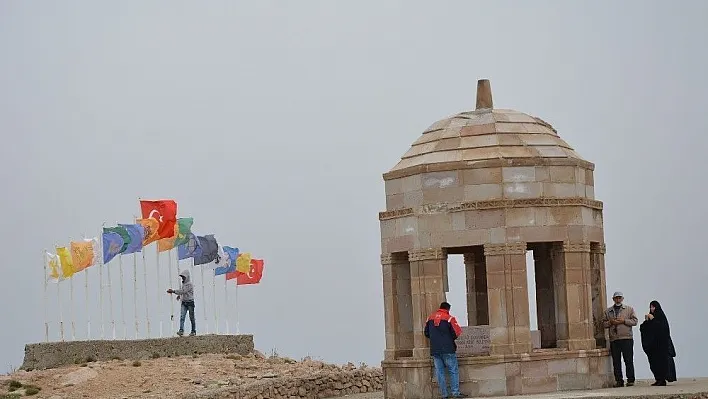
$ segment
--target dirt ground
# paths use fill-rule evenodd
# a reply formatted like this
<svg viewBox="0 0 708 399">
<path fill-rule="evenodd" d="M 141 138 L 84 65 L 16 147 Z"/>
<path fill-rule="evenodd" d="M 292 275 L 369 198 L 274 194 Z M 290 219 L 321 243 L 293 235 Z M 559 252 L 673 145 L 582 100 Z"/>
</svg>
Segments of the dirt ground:
<svg viewBox="0 0 708 399">
<path fill-rule="evenodd" d="M 160 398 L 173 397 L 177 394 L 229 385 L 239 385 L 264 378 L 309 376 L 339 369 L 341 367 L 309 359 L 298 362 L 287 358 L 276 358 L 262 359 L 253 354 L 243 357 L 236 355 L 212 355 L 190 356 L 144 360 L 137 363 L 125 360 L 117 360 L 106 362 L 95 362 L 50 370 L 20 371 L 8 376 L 0 377 L 0 398 L 8 393 L 10 380 L 16 380 L 23 384 L 31 384 L 41 388 L 40 393 L 32 397 L 39 398 L 63 399 L 72 398 L 120 399 L 127 398 Z M 352 364 L 342 367 L 351 369 L 356 367 Z M 15 392 L 23 392 L 22 388 Z"/>
</svg>

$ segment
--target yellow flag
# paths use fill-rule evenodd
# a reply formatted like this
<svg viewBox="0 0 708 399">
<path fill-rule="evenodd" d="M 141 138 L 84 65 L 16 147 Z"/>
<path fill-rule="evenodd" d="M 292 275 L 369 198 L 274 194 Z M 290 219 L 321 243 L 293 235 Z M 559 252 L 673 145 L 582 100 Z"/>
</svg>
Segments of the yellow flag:
<svg viewBox="0 0 708 399">
<path fill-rule="evenodd" d="M 56 282 L 63 280 L 63 276 L 61 275 L 60 266 L 60 261 L 58 256 L 50 253 L 46 253 L 46 259 L 48 271 L 48 280 Z"/>
<path fill-rule="evenodd" d="M 159 240 L 159 232 L 158 234 L 159 223 L 157 219 L 151 218 L 145 219 L 137 219 L 137 223 L 141 224 L 145 230 L 145 236 L 143 240 L 143 247 L 144 247 L 153 242 Z"/>
<path fill-rule="evenodd" d="M 243 253 L 238 256 L 236 263 L 236 268 L 238 272 L 247 273 L 249 273 L 251 268 L 251 254 L 249 253 Z"/>
<path fill-rule="evenodd" d="M 179 235 L 179 228 L 178 224 L 175 224 L 174 229 L 174 237 L 159 239 L 158 242 L 158 252 L 161 252 L 168 251 L 174 248 L 174 246 L 175 242 Z"/>
<path fill-rule="evenodd" d="M 88 267 L 93 265 L 95 261 L 94 257 L 94 253 L 93 246 L 91 241 L 87 241 L 75 242 L 71 241 L 70 245 L 72 262 L 75 273 L 83 270 Z"/>
<path fill-rule="evenodd" d="M 57 255 L 60 261 L 62 272 L 62 277 L 67 278 L 71 277 L 74 273 L 74 269 L 73 267 L 71 254 L 69 250 L 65 247 L 57 247 L 56 250 Z"/>
</svg>

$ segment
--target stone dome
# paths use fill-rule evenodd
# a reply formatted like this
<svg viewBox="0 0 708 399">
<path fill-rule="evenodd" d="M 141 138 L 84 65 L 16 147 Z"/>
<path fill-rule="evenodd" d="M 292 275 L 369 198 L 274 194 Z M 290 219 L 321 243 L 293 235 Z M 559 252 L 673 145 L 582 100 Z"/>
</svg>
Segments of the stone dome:
<svg viewBox="0 0 708 399">
<path fill-rule="evenodd" d="M 405 170 L 426 165 L 450 163 L 463 163 L 469 165 L 478 162 L 499 159 L 527 159 L 531 163 L 533 159 L 554 158 L 564 158 L 577 160 L 581 163 L 587 163 L 567 142 L 560 138 L 555 129 L 548 123 L 539 118 L 515 110 L 501 109 L 494 109 L 489 80 L 479 80 L 478 85 L 476 110 L 459 113 L 436 122 L 426 129 L 389 173 L 397 174 Z"/>
</svg>

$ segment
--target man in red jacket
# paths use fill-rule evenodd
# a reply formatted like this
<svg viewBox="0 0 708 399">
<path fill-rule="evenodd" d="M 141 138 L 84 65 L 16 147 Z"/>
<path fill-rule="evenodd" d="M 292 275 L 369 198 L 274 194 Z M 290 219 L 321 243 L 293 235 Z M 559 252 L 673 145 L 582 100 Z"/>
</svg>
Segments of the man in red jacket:
<svg viewBox="0 0 708 399">
<path fill-rule="evenodd" d="M 449 397 L 448 395 L 445 371 L 447 369 L 450 375 L 450 386 L 453 398 L 463 398 L 459 388 L 459 374 L 455 340 L 463 333 L 455 317 L 451 316 L 449 312 L 451 305 L 446 302 L 442 302 L 438 310 L 429 317 L 425 325 L 424 334 L 430 341 L 430 349 L 434 364 L 436 375 L 441 395 L 445 399 Z"/>
</svg>

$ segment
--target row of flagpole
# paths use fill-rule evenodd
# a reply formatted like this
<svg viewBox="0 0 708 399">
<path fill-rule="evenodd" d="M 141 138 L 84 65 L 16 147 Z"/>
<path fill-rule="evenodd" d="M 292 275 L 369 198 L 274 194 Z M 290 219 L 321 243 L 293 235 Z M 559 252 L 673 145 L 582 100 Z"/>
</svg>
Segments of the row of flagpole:
<svg viewBox="0 0 708 399">
<path fill-rule="evenodd" d="M 50 330 L 48 285 L 49 277 L 47 266 L 47 253 L 46 249 L 43 254 L 44 275 L 45 341 L 49 341 Z M 133 294 L 135 339 L 140 337 L 138 309 L 137 253 L 133 253 Z M 124 280 L 122 256 L 120 253 L 118 261 L 120 284 L 121 302 L 120 306 L 123 331 L 123 339 L 128 339 L 128 330 L 126 321 Z M 104 265 L 101 259 L 97 264 L 99 271 L 99 302 L 101 321 L 100 339 L 105 339 L 104 298 L 104 284 L 103 271 Z M 117 339 L 112 290 L 111 267 L 107 267 L 107 283 L 105 287 L 108 291 L 109 313 L 112 339 Z M 149 310 L 149 298 L 147 288 L 147 264 L 144 251 L 142 251 L 145 298 L 145 337 L 151 337 Z M 89 267 L 84 272 L 85 308 L 87 333 L 86 338 L 91 340 L 91 320 L 89 308 L 90 299 L 89 292 Z M 204 320 L 203 328 L 205 333 L 209 334 L 209 327 L 204 272 L 204 267 L 200 267 L 200 274 Z M 71 339 L 76 340 L 73 279 L 72 275 L 69 284 L 69 295 Z M 57 300 L 59 331 L 59 337 L 62 342 L 65 338 L 62 297 L 60 288 L 61 284 L 57 284 Z M 220 329 L 218 308 L 216 301 L 216 276 L 212 274 L 212 290 L 211 299 L 214 310 L 214 321 L 215 333 L 219 335 Z M 158 250 L 157 255 L 156 279 L 159 310 L 164 310 L 162 303 L 163 291 L 160 280 L 160 254 Z M 236 288 L 235 303 L 235 332 L 239 334 L 238 285 L 234 284 Z M 172 256 L 171 249 L 168 253 L 168 272 L 170 281 L 172 284 Z M 224 317 L 226 334 L 230 334 L 228 305 Z M 174 332 L 174 306 L 176 301 L 171 301 L 170 308 L 171 327 Z M 159 324 L 159 337 L 163 337 L 163 315 L 158 312 Z M 228 282 L 224 283 L 224 302 L 228 304 Z M 193 258 L 190 265 L 190 275 L 194 273 L 194 263 Z M 174 264 L 180 274 L 179 258 Z"/>
</svg>

